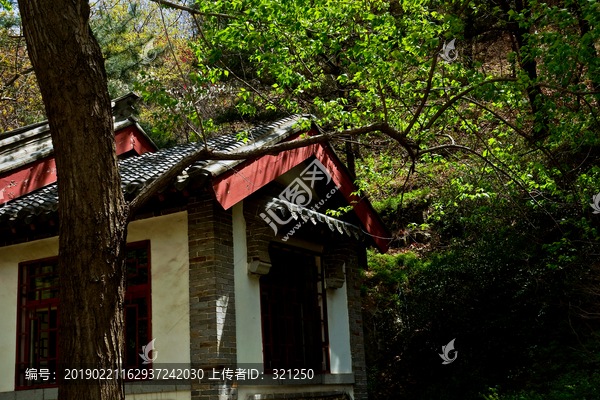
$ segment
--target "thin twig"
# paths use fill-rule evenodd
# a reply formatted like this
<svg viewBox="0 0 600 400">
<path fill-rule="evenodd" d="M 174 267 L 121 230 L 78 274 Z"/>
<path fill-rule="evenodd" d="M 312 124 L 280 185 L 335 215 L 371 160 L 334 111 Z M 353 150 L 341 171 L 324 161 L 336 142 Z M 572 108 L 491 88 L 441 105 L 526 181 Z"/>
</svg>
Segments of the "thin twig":
<svg viewBox="0 0 600 400">
<path fill-rule="evenodd" d="M 219 62 L 223 68 L 237 80 L 241 83 L 245 85 L 267 103 L 271 104 L 278 109 L 277 105 L 267 98 L 258 90 L 241 78 L 236 75 L 221 59 Z M 209 48 L 214 49 L 212 45 L 206 38 L 201 27 L 196 18 L 194 14 L 193 16 L 194 21 L 199 31 L 200 36 L 203 41 Z M 288 111 L 288 115 L 292 115 L 289 113 Z"/>
<path fill-rule="evenodd" d="M 164 14 L 161 7 L 159 7 L 161 18 L 163 25 L 165 33 L 173 58 L 182 79 L 185 80 L 185 76 L 174 51 L 174 47 L 169 36 L 167 26 L 164 18 Z M 201 133 L 201 138 L 204 144 L 205 149 L 209 149 L 208 148 L 205 131 L 203 125 L 203 121 L 198 109 L 197 108 L 193 98 L 193 93 L 187 89 L 187 85 L 184 85 L 184 89 L 190 97 L 192 105 L 196 113 L 196 115 L 200 123 L 199 125 Z"/>
<path fill-rule="evenodd" d="M 165 5 L 169 7 L 185 11 L 193 15 L 199 15 L 217 17 L 239 20 L 239 18 L 228 14 L 216 13 L 209 13 L 200 11 L 189 7 L 183 6 L 179 4 L 164 0 L 150 0 L 159 4 Z M 250 20 L 246 19 L 248 21 L 255 22 Z"/>
<path fill-rule="evenodd" d="M 382 102 L 384 112 L 385 122 L 388 123 L 389 123 L 388 112 L 386 102 L 386 98 L 382 88 L 380 80 L 377 80 L 378 87 L 380 95 Z"/>
<path fill-rule="evenodd" d="M 438 54 L 442 45 L 440 41 L 440 44 L 436 50 L 433 57 L 431 66 L 427 82 L 426 90 L 424 94 L 420 104 L 415 113 L 411 121 L 407 127 L 404 131 L 404 135 L 408 135 L 419 117 L 424 106 L 427 101 L 430 91 L 434 74 L 435 68 L 437 64 Z"/>
</svg>

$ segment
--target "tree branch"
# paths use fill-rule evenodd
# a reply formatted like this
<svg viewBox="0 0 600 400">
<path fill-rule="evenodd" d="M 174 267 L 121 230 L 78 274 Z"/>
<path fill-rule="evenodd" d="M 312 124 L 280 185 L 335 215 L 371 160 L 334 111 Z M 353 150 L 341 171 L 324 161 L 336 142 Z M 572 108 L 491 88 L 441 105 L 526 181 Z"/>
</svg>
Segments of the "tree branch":
<svg viewBox="0 0 600 400">
<path fill-rule="evenodd" d="M 517 81 L 517 78 L 495 78 L 490 80 L 485 81 L 478 84 L 470 87 L 459 93 L 444 104 L 428 122 L 424 129 L 426 130 L 430 128 L 441 115 L 451 106 L 457 101 L 475 89 L 487 84 L 491 83 L 500 82 Z"/>
<path fill-rule="evenodd" d="M 246 86 L 256 94 L 264 101 L 272 105 L 277 109 L 279 109 L 276 104 L 275 104 L 261 93 L 258 89 L 255 88 L 243 79 L 237 76 L 234 71 L 233 71 L 221 60 L 218 61 L 226 71 L 233 76 L 234 80 L 235 79 Z M 211 49 L 215 49 L 212 45 L 206 38 L 203 32 L 202 28 L 194 15 L 192 15 L 194 21 L 198 29 L 201 38 L 205 45 Z"/>
<path fill-rule="evenodd" d="M 180 10 L 185 11 L 191 14 L 206 16 L 220 17 L 229 19 L 233 19 L 237 20 L 240 18 L 231 15 L 218 13 L 208 13 L 197 10 L 189 7 L 183 6 L 179 4 L 164 0 L 150 0 L 156 3 Z"/>
<path fill-rule="evenodd" d="M 380 95 L 380 96 L 382 100 L 383 110 L 384 110 L 385 122 L 388 123 L 389 121 L 387 106 L 386 101 L 387 103 L 387 100 L 383 91 L 383 89 L 380 81 L 378 78 L 377 82 Z"/>
<path fill-rule="evenodd" d="M 413 160 L 415 157 L 415 150 L 418 146 L 386 123 L 377 123 L 361 127 L 349 129 L 332 133 L 326 133 L 319 126 L 312 124 L 320 134 L 310 137 L 263 147 L 233 152 L 216 151 L 202 147 L 179 161 L 159 177 L 143 188 L 140 192 L 129 204 L 129 218 L 131 219 L 142 206 L 158 192 L 169 186 L 187 167 L 200 160 L 244 160 L 259 156 L 276 154 L 283 151 L 296 149 L 314 144 L 326 142 L 341 136 L 354 136 L 379 131 L 397 140 L 407 151 Z"/>
<path fill-rule="evenodd" d="M 421 101 L 421 103 L 415 113 L 412 120 L 404 131 L 404 135 L 408 135 L 414 125 L 418 119 L 423 108 L 428 98 L 431 88 L 436 65 L 437 65 L 438 54 L 442 46 L 441 41 L 440 44 L 436 50 L 432 60 L 432 64 L 429 73 L 426 90 Z"/>
<path fill-rule="evenodd" d="M 489 113 L 493 115 L 503 123 L 512 129 L 517 133 L 527 140 L 531 142 L 531 137 L 525 132 L 520 129 L 504 118 L 499 114 L 476 100 L 469 97 L 467 97 L 466 100 L 489 112 Z"/>
<path fill-rule="evenodd" d="M 160 8 L 160 14 L 166 38 L 168 42 L 173 58 L 175 64 L 180 74 L 183 81 L 185 81 L 185 76 L 181 67 L 170 38 L 162 10 Z M 205 148 L 207 148 L 207 144 L 206 135 L 203 125 L 203 121 L 199 111 L 194 100 L 194 91 L 187 89 L 187 85 L 184 85 L 184 89 L 190 97 L 193 108 L 196 113 L 196 118 L 200 121 L 199 126 L 201 135 L 200 136 L 204 144 Z M 194 129 L 194 133 L 197 133 Z"/>
<path fill-rule="evenodd" d="M 578 96 L 595 95 L 600 94 L 600 91 L 574 91 L 563 88 L 557 87 L 549 84 L 543 83 L 537 83 L 535 86 L 545 87 L 546 88 L 558 91 L 567 93 Z"/>
<path fill-rule="evenodd" d="M 541 209 L 550 217 L 561 232 L 562 232 L 562 229 L 558 223 L 550 213 L 531 195 L 530 191 L 525 188 L 523 184 L 509 173 L 503 169 L 499 167 L 486 157 L 474 150 L 466 146 L 460 145 L 456 145 L 446 144 L 427 149 L 419 152 L 419 155 L 421 155 L 445 149 L 449 149 L 451 148 L 464 150 L 471 153 L 480 158 L 488 164 L 495 170 L 500 172 L 505 175 L 519 186 L 523 192 L 527 194 L 537 206 Z"/>
<path fill-rule="evenodd" d="M 563 177 L 567 177 L 567 173 L 554 156 L 548 149 L 544 148 L 542 144 L 538 144 L 536 139 L 517 127 L 505 119 L 500 115 L 494 111 L 474 99 L 467 97 L 466 99 L 470 102 L 489 112 L 505 124 L 514 130 L 518 134 L 528 141 L 532 146 L 534 146 L 544 153 L 560 172 Z M 572 185 L 572 182 L 568 181 L 567 180 L 567 184 Z"/>
<path fill-rule="evenodd" d="M 4 93 L 8 87 L 14 84 L 18 78 L 24 75 L 26 75 L 34 71 L 33 66 L 29 68 L 24 70 L 20 72 L 15 74 L 2 88 L 0 91 L 0 94 Z"/>
</svg>

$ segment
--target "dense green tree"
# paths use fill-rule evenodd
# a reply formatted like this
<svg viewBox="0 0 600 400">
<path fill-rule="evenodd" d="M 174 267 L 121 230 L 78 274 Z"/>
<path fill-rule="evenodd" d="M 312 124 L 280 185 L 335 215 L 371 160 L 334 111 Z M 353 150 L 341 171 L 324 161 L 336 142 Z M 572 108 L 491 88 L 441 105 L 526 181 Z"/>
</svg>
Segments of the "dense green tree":
<svg viewBox="0 0 600 400">
<path fill-rule="evenodd" d="M 144 16 L 138 9 L 135 3 L 129 3 L 117 2 L 117 4 L 111 4 L 97 3 L 95 12 L 90 20 L 90 24 L 104 56 L 109 88 L 110 98 L 116 98 L 130 92 L 139 72 L 143 68 L 142 49 L 152 38 L 148 33 L 135 31 L 136 26 Z M 149 51 L 156 52 L 160 49 L 153 49 Z"/>
<path fill-rule="evenodd" d="M 195 45 L 200 79 L 238 86 L 237 110 L 247 118 L 270 110 L 281 113 L 310 112 L 318 117 L 325 132 L 354 137 L 362 152 L 356 170 L 358 181 L 365 193 L 374 196 L 397 235 L 396 245 L 420 249 L 416 258 L 399 258 L 380 263 L 374 254 L 366 278 L 366 319 L 373 344 L 370 348 L 374 394 L 395 398 L 399 390 L 415 398 L 471 398 L 497 384 L 510 389 L 540 391 L 535 395 L 594 396 L 595 335 L 598 331 L 599 223 L 590 202 L 600 188 L 599 143 L 600 60 L 598 56 L 600 5 L 597 1 L 434 2 L 408 1 L 306 1 L 286 2 L 271 0 L 199 1 L 191 8 L 159 0 L 154 1 L 194 14 L 200 36 Z M 442 345 L 460 334 L 462 365 L 456 374 L 431 368 Z M 447 50 L 453 38 L 458 53 Z M 557 351 L 552 368 L 548 356 Z M 579 374 L 568 375 L 570 364 Z M 570 353 L 561 347 L 579 349 Z M 348 151 L 349 165 L 354 151 Z M 214 121 L 203 121 L 208 128 Z"/>
</svg>

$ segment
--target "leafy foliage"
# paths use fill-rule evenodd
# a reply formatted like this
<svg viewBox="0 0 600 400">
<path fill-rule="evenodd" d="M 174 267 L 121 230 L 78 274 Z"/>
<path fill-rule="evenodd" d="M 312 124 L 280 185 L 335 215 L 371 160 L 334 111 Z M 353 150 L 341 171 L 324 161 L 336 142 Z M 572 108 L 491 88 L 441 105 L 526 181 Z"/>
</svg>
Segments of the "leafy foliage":
<svg viewBox="0 0 600 400">
<path fill-rule="evenodd" d="M 27 55 L 25 40 L 20 34 L 19 26 L 20 22 L 18 15 L 14 10 L 0 10 L 0 132 L 11 130 L 20 126 L 38 122 L 44 115 L 41 95 L 37 86 L 37 82 Z"/>
<path fill-rule="evenodd" d="M 395 236 L 393 255 L 370 254 L 363 287 L 367 353 L 372 398 L 488 398 L 492 399 L 595 398 L 598 385 L 599 245 L 599 219 L 588 203 L 600 189 L 600 57 L 600 5 L 597 0 L 521 1 L 432 1 L 410 0 L 373 1 L 303 0 L 200 0 L 188 8 L 186 16 L 144 3 L 138 11 L 117 0 L 118 7 L 97 8 L 95 27 L 106 54 L 113 96 L 135 87 L 147 101 L 140 120 L 163 146 L 178 141 L 194 141 L 293 113 L 313 113 L 326 133 L 337 135 L 333 145 L 343 153 L 362 193 L 371 197 Z M 6 71 L 13 67 L 12 53 L 19 55 L 22 68 L 28 68 L 21 47 L 4 38 L 0 48 Z M 140 64 L 138 48 L 153 35 L 160 53 L 151 64 Z M 442 366 L 436 353 L 454 337 L 459 361 Z M 23 89 L 32 83 L 21 77 L 14 89 L 35 103 L 36 95 Z M 451 56 L 445 45 L 456 38 L 457 61 L 445 62 L 440 55 Z M 24 114 L 15 107 L 4 114 Z"/>
<path fill-rule="evenodd" d="M 484 396 L 587 396 L 597 378 L 595 337 L 599 305 L 596 286 L 600 284 L 598 219 L 588 201 L 600 189 L 599 142 L 600 61 L 598 51 L 600 5 L 594 0 L 499 2 L 355 1 L 199 0 L 192 11 L 198 37 L 191 45 L 196 57 L 188 75 L 199 82 L 220 85 L 238 96 L 225 98 L 224 106 L 247 120 L 266 112 L 314 114 L 326 132 L 343 136 L 359 144 L 339 146 L 354 169 L 361 192 L 371 196 L 398 238 L 394 256 L 371 254 L 363 288 L 371 391 L 374 398 L 473 398 Z M 198 128 L 198 139 L 217 129 L 219 117 L 189 109 L 184 117 Z M 436 353 L 455 336 L 460 361 L 443 366 Z M 450 64 L 439 56 L 450 56 L 445 45 L 456 37 L 458 59 Z M 409 246 L 415 253 L 404 253 Z"/>
<path fill-rule="evenodd" d="M 544 396 L 557 390 L 566 382 L 591 394 L 589 382 L 597 380 L 598 343 L 593 336 L 599 322 L 583 318 L 597 306 L 597 299 L 590 291 L 583 290 L 582 281 L 591 274 L 598 276 L 600 266 L 587 264 L 588 254 L 578 252 L 567 268 L 547 268 L 547 261 L 556 259 L 556 251 L 543 243 L 552 241 L 552 232 L 530 229 L 523 221 L 523 226 L 487 225 L 486 229 L 470 230 L 443 251 L 436 251 L 420 257 L 413 253 L 401 253 L 395 256 L 370 254 L 369 270 L 365 272 L 364 296 L 366 340 L 368 361 L 371 366 L 371 387 L 374 398 L 393 398 L 399 393 L 408 398 L 473 398 L 495 386 L 508 390 L 532 391 Z M 442 365 L 437 355 L 443 345 L 456 337 L 457 361 L 450 366 Z"/>
<path fill-rule="evenodd" d="M 151 40 L 151 34 L 141 27 L 143 20 L 150 17 L 143 7 L 140 11 L 136 4 L 118 0 L 116 1 L 106 1 L 98 3 L 95 8 L 91 23 L 92 28 L 106 60 L 105 64 L 108 80 L 108 88 L 111 98 L 117 98 L 133 90 L 133 86 L 138 79 L 137 75 L 143 66 L 141 56 L 143 46 Z M 154 49 L 155 53 L 161 49 Z"/>
</svg>

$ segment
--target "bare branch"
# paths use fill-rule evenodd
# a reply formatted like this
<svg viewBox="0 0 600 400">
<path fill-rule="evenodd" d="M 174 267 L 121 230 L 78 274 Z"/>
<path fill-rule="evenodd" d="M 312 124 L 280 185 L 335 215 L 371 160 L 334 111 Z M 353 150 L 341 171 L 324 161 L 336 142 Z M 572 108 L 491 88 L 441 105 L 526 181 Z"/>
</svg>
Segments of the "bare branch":
<svg viewBox="0 0 600 400">
<path fill-rule="evenodd" d="M 554 86 L 549 84 L 543 83 L 537 83 L 536 86 L 538 86 L 548 88 L 554 90 L 571 94 L 579 96 L 592 95 L 596 95 L 600 94 L 600 91 L 574 91 Z"/>
<path fill-rule="evenodd" d="M 380 96 L 382 100 L 383 107 L 385 119 L 386 124 L 387 123 L 389 122 L 387 106 L 386 104 L 387 100 L 382 87 L 380 80 L 377 81 Z"/>
<path fill-rule="evenodd" d="M 528 140 L 531 140 L 531 138 L 528 134 L 517 127 L 503 117 L 498 113 L 492 110 L 488 107 L 474 99 L 467 96 L 466 100 L 489 112 L 506 125 L 508 126 L 521 136 Z"/>
<path fill-rule="evenodd" d="M 421 155 L 445 149 L 459 149 L 464 150 L 480 158 L 488 164 L 495 170 L 500 172 L 505 175 L 519 186 L 523 192 L 527 194 L 537 206 L 545 212 L 553 221 L 558 228 L 562 231 L 561 227 L 551 214 L 532 196 L 530 191 L 525 188 L 523 184 L 509 173 L 495 164 L 490 160 L 486 157 L 474 150 L 466 146 L 458 145 L 452 145 L 448 144 L 446 145 L 442 145 L 420 151 L 418 155 Z"/>
<path fill-rule="evenodd" d="M 460 16 L 462 13 L 470 3 L 472 1 L 470 0 L 466 0 L 459 10 L 457 14 L 457 16 Z"/>
<path fill-rule="evenodd" d="M 27 69 L 15 74 L 2 88 L 0 91 L 0 94 L 4 93 L 8 87 L 9 87 L 14 84 L 19 77 L 26 75 L 34 71 L 33 67 Z"/>
<path fill-rule="evenodd" d="M 453 146 L 455 143 L 455 141 L 453 137 L 447 134 L 438 134 L 440 135 L 435 135 L 441 137 L 446 137 L 450 139 Z"/>
<path fill-rule="evenodd" d="M 160 13 L 161 19 L 166 37 L 169 44 L 169 49 L 170 49 L 176 66 L 179 72 L 182 79 L 185 80 L 185 76 L 182 70 L 178 59 L 175 53 L 173 45 L 170 38 L 162 10 L 160 8 Z M 197 119 L 200 121 L 199 128 L 200 126 L 200 136 L 204 144 L 205 148 L 207 148 L 206 134 L 204 129 L 203 124 L 202 118 L 194 100 L 194 91 L 188 90 L 186 85 L 184 85 L 184 89 L 190 96 L 192 105 L 196 114 Z M 194 133 L 197 132 L 193 129 Z"/>
<path fill-rule="evenodd" d="M 405 180 L 402 186 L 401 191 L 401 195 L 399 209 L 403 207 L 403 199 L 405 192 L 406 186 L 410 177 L 415 170 L 416 164 L 415 160 L 413 159 L 410 167 Z"/>
<path fill-rule="evenodd" d="M 470 102 L 489 112 L 524 138 L 532 145 L 542 151 L 561 173 L 563 176 L 567 176 L 567 171 L 565 171 L 558 161 L 550 151 L 542 145 L 538 143 L 535 139 L 508 121 L 500 115 L 494 111 L 474 99 L 467 97 L 466 99 Z M 567 183 L 571 185 L 573 183 L 567 180 Z"/>
</svg>

